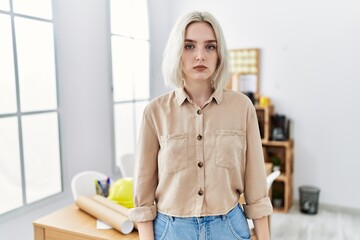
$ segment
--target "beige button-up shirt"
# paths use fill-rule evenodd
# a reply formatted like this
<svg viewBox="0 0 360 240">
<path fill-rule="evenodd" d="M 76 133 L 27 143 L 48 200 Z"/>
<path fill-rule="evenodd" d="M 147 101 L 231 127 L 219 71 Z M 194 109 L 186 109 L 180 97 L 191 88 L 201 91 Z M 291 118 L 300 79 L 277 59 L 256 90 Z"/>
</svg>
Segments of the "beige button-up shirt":
<svg viewBox="0 0 360 240">
<path fill-rule="evenodd" d="M 135 208 L 130 210 L 130 219 L 136 222 L 142 222 L 152 220 L 156 217 L 156 211 L 172 216 L 183 217 L 194 217 L 226 214 L 230 210 L 238 203 L 240 194 L 244 193 L 246 204 L 244 209 L 248 218 L 255 219 L 271 214 L 272 208 L 267 189 L 264 161 L 258 123 L 255 108 L 249 99 L 242 93 L 227 90 L 214 92 L 202 109 L 194 104 L 183 89 L 179 88 L 165 95 L 152 100 L 145 109 L 140 133 L 138 155 L 135 169 L 134 186 L 134 200 Z"/>
</svg>

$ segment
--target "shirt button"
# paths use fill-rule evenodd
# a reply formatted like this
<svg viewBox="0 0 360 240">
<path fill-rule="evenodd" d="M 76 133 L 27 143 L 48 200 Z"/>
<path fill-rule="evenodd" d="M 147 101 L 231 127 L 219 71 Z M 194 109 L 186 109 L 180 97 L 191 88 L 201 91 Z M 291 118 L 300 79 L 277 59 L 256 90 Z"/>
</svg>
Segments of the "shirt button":
<svg viewBox="0 0 360 240">
<path fill-rule="evenodd" d="M 199 110 L 201 109 L 197 110 L 197 114 L 200 115 L 201 114 L 201 110 Z"/>
<path fill-rule="evenodd" d="M 198 192 L 198 195 L 201 196 L 204 194 L 203 190 L 200 189 Z"/>
<path fill-rule="evenodd" d="M 202 135 L 198 135 L 197 138 L 197 140 L 201 140 L 202 139 Z"/>
<path fill-rule="evenodd" d="M 199 168 L 203 167 L 203 162 L 198 162 L 198 167 L 201 167 Z"/>
</svg>

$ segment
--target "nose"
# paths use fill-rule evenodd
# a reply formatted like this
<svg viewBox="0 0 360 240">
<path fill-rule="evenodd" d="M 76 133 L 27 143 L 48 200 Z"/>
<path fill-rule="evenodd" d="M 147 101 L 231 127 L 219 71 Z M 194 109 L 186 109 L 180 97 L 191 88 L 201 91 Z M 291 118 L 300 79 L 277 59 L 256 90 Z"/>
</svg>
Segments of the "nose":
<svg viewBox="0 0 360 240">
<path fill-rule="evenodd" d="M 205 53 L 203 49 L 199 49 L 196 54 L 196 60 L 199 61 L 204 61 L 205 59 Z"/>
</svg>

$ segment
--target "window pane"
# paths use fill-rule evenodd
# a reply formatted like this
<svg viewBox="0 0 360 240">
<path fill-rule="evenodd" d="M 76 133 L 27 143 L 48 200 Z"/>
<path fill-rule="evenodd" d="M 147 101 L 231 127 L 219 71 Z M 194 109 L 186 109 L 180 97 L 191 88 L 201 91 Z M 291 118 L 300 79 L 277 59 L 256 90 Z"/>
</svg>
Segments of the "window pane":
<svg viewBox="0 0 360 240">
<path fill-rule="evenodd" d="M 132 56 L 136 59 L 133 59 L 134 71 L 134 77 L 135 99 L 148 99 L 149 97 L 149 43 L 146 41 L 141 41 L 133 40 L 133 45 L 134 47 Z"/>
<path fill-rule="evenodd" d="M 47 114 L 28 115 L 22 117 L 23 140 L 25 173 L 26 193 L 27 202 L 30 203 L 35 201 L 52 195 L 61 192 L 61 176 L 59 143 L 58 126 L 57 113 L 45 113 Z"/>
<path fill-rule="evenodd" d="M 13 4 L 14 12 L 18 13 L 46 19 L 52 19 L 52 0 L 30 0 L 32 1 L 26 0 L 13 0 Z"/>
<path fill-rule="evenodd" d="M 122 37 L 112 36 L 112 43 L 113 85 L 114 89 L 114 101 L 123 101 L 135 99 L 145 99 L 149 98 L 149 43 L 146 41 L 140 41 Z"/>
<path fill-rule="evenodd" d="M 133 37 L 139 39 L 143 39 L 147 40 L 149 35 L 148 26 L 148 11 L 147 0 L 111 0 L 110 4 L 111 10 L 111 33 L 124 36 Z"/>
<path fill-rule="evenodd" d="M 110 1 L 111 27 L 111 31 L 113 34 L 117 34 L 125 36 L 131 36 L 131 32 L 132 24 L 128 24 L 132 22 L 132 0 L 112 0 Z"/>
<path fill-rule="evenodd" d="M 147 0 L 135 0 L 133 1 L 132 24 L 133 24 L 132 29 L 133 31 L 132 36 L 135 38 L 147 40 L 149 38 L 148 35 L 149 35 L 148 30 L 148 11 Z"/>
<path fill-rule="evenodd" d="M 9 1 L 7 0 L 0 0 L 0 10 L 9 11 Z"/>
<path fill-rule="evenodd" d="M 115 132 L 115 142 L 116 156 L 116 160 L 117 166 L 119 160 L 124 157 L 125 157 L 129 154 L 135 154 L 134 124 L 135 124 L 134 117 L 135 119 L 134 107 L 134 103 L 126 103 L 122 104 L 118 104 L 114 106 L 114 110 Z"/>
<path fill-rule="evenodd" d="M 112 57 L 113 81 L 114 101 L 132 100 L 134 95 L 133 88 L 133 65 L 132 58 L 134 54 L 132 44 L 133 46 L 133 40 L 126 38 L 114 36 L 112 38 Z"/>
<path fill-rule="evenodd" d="M 128 155 L 135 155 L 135 151 L 143 114 L 143 108 L 147 105 L 150 94 L 149 93 L 149 46 L 148 37 L 149 33 L 148 28 L 148 9 L 147 0 L 110 0 L 110 18 L 112 38 L 112 54 L 113 84 L 115 135 L 116 165 L 119 165 L 119 161 L 124 158 L 128 158 Z"/>
<path fill-rule="evenodd" d="M 43 22 L 35 20 L 15 17 L 16 40 L 18 56 L 18 64 L 20 91 L 21 107 L 21 111 L 31 111 L 47 109 L 57 109 L 56 91 L 55 70 L 54 44 L 53 35 L 53 28 L 51 23 Z"/>
<path fill-rule="evenodd" d="M 19 147 L 18 132 L 17 117 L 12 117 L 10 118 L 0 118 L 0 185 L 1 192 L 0 205 L 0 214 L 11 210 L 19 207 L 23 205 L 22 196 L 21 173 L 20 164 Z"/>
<path fill-rule="evenodd" d="M 10 17 L 6 15 L 0 14 L 0 67 L 0 114 L 5 113 L 11 113 L 16 112 L 16 93 L 15 82 L 13 52 L 11 25 Z"/>
</svg>

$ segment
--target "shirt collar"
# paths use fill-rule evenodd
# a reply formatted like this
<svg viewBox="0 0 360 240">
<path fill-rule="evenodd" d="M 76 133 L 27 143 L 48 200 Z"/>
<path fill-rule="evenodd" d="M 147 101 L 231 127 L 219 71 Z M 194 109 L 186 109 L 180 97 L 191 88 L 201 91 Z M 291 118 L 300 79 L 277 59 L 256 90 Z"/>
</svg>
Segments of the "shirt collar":
<svg viewBox="0 0 360 240">
<path fill-rule="evenodd" d="M 189 101 L 189 99 L 190 99 L 188 95 L 185 91 L 184 87 L 183 87 L 175 89 L 175 93 L 176 99 L 179 106 L 183 104 L 186 99 Z M 216 103 L 219 104 L 222 102 L 223 94 L 223 90 L 215 90 L 215 91 L 211 96 L 210 98 L 213 99 L 215 99 Z"/>
</svg>

